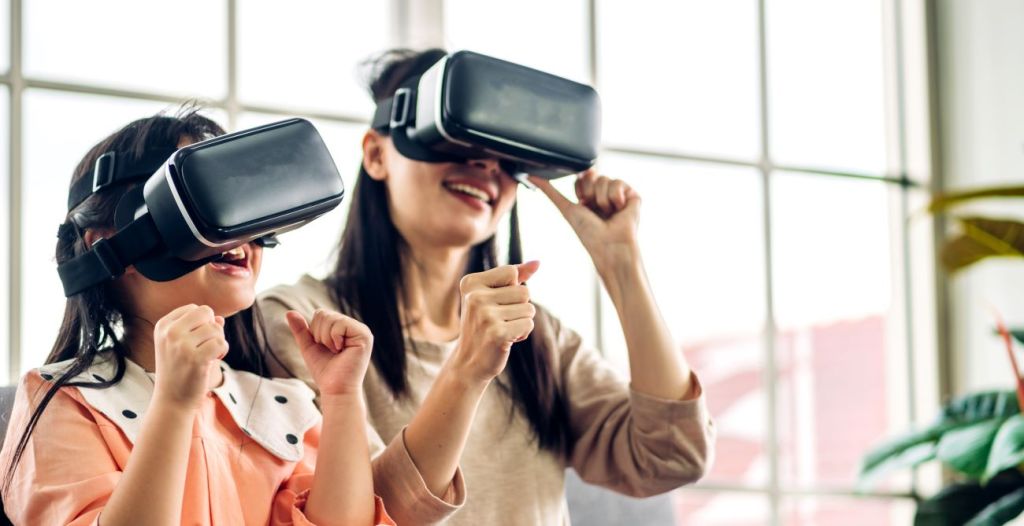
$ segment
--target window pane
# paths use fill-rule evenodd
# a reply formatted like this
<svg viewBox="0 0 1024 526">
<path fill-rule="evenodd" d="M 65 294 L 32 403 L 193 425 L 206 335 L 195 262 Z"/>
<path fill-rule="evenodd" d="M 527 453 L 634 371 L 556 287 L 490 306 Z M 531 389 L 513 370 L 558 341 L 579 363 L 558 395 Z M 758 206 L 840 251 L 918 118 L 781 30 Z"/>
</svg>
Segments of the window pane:
<svg viewBox="0 0 1024 526">
<path fill-rule="evenodd" d="M 731 0 L 711 2 L 667 2 L 652 0 L 626 2 L 605 0 L 598 3 L 598 83 L 604 105 L 604 139 L 608 144 L 678 151 L 694 154 L 754 159 L 760 152 L 757 32 L 757 3 L 752 0 Z"/>
<path fill-rule="evenodd" d="M 238 1 L 238 24 L 239 96 L 244 103 L 357 114 L 368 117 L 374 109 L 371 100 L 361 85 L 357 64 L 389 46 L 390 2 L 345 3 L 304 0 L 289 2 L 285 9 L 280 2 L 265 0 Z"/>
<path fill-rule="evenodd" d="M 594 303 L 596 299 L 596 279 L 591 258 L 579 241 L 574 231 L 547 197 L 539 191 L 520 189 L 517 198 L 518 202 L 524 261 L 538 260 L 542 263 L 536 275 L 530 279 L 531 298 L 561 320 L 563 325 L 580 333 L 587 343 L 593 345 L 596 341 L 596 328 Z M 565 177 L 555 181 L 555 186 L 566 195 L 572 195 L 573 177 Z M 499 229 L 499 247 L 503 254 L 507 254 L 507 223 L 503 222 Z"/>
<path fill-rule="evenodd" d="M 444 5 L 444 25 L 446 32 L 446 44 L 451 50 L 466 49 L 512 61 L 582 82 L 589 82 L 587 66 L 587 9 L 585 0 L 554 2 L 539 0 L 523 0 L 515 2 L 496 0 L 445 0 Z"/>
<path fill-rule="evenodd" d="M 24 99 L 24 116 L 25 130 L 22 199 L 22 327 L 21 372 L 42 364 L 57 333 L 64 307 L 64 299 L 54 260 L 57 228 L 66 215 L 67 190 L 74 167 L 90 148 L 107 136 L 132 120 L 150 115 L 165 108 L 162 103 L 75 94 L 44 90 L 27 90 Z"/>
<path fill-rule="evenodd" d="M 736 493 L 693 490 L 678 490 L 673 493 L 675 502 L 676 526 L 766 526 L 770 524 L 770 506 L 766 495 L 755 493 Z"/>
<path fill-rule="evenodd" d="M 716 462 L 707 480 L 718 484 L 759 485 L 766 483 L 768 463 L 764 446 L 767 404 L 762 383 L 764 349 L 761 336 L 765 318 L 765 266 L 764 259 L 762 186 L 759 174 L 752 169 L 608 154 L 602 160 L 602 172 L 627 180 L 643 197 L 639 235 L 648 277 L 662 313 L 704 386 L 718 429 Z M 605 353 L 622 371 L 628 370 L 628 357 L 618 318 L 606 294 L 602 309 Z"/>
<path fill-rule="evenodd" d="M 781 481 L 788 486 L 852 488 L 861 457 L 884 436 L 906 429 L 908 400 L 903 308 L 894 291 L 902 287 L 895 249 L 900 238 L 894 229 L 900 224 L 896 210 L 898 191 L 881 182 L 789 174 L 775 174 L 772 189 L 772 244 L 777 340 L 778 402 Z"/>
<path fill-rule="evenodd" d="M 333 267 L 335 248 L 338 243 L 351 201 L 362 155 L 361 139 L 366 127 L 319 120 L 312 120 L 331 152 L 345 185 L 345 195 L 341 204 L 335 209 L 298 229 L 279 236 L 281 244 L 278 248 L 265 250 L 257 290 L 262 291 L 279 284 L 291 284 L 307 273 L 319 278 L 325 277 Z M 239 129 L 251 127 L 288 118 L 284 116 L 252 113 L 245 113 L 239 116 Z"/>
<path fill-rule="evenodd" d="M 9 142 L 8 138 L 9 124 L 9 117 L 8 106 L 9 102 L 7 85 L 0 85 L 0 210 L 0 273 L 0 296 L 3 302 L 0 306 L 0 348 L 7 351 L 0 354 L 0 378 L 6 378 L 10 377 L 8 368 L 9 336 L 9 311 L 11 307 L 10 300 L 9 277 L 11 256 L 9 232 L 10 228 L 9 213 L 10 192 L 9 163 Z"/>
<path fill-rule="evenodd" d="M 819 525 L 838 526 L 900 526 L 912 524 L 915 507 L 914 502 L 908 499 L 882 499 L 839 497 L 800 497 L 783 500 L 781 524 L 788 526 L 815 526 Z"/>
<path fill-rule="evenodd" d="M 128 0 L 96 0 L 85 2 L 53 0 L 23 1 L 25 28 L 25 74 L 31 77 L 174 94 L 218 98 L 226 94 L 226 5 L 224 1 L 196 0 L 178 0 L 171 6 L 165 3 Z"/>
<path fill-rule="evenodd" d="M 773 159 L 782 165 L 808 165 L 882 175 L 885 170 L 886 139 L 883 67 L 882 1 L 848 0 L 824 2 L 813 0 L 768 0 L 767 5 L 767 38 L 770 114 L 770 141 Z"/>
</svg>

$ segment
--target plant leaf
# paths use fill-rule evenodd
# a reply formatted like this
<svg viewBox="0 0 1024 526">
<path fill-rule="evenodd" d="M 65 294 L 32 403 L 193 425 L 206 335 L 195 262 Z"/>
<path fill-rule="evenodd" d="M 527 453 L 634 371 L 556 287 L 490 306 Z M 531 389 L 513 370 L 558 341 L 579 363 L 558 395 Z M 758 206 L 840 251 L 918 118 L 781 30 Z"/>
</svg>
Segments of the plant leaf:
<svg viewBox="0 0 1024 526">
<path fill-rule="evenodd" d="M 880 454 L 876 461 L 869 465 L 867 458 L 859 474 L 858 491 L 865 492 L 886 474 L 897 469 L 913 467 L 935 458 L 937 449 L 937 440 L 920 441 L 906 446 L 901 445 L 890 454 Z"/>
<path fill-rule="evenodd" d="M 963 228 L 963 233 L 949 241 L 942 248 L 941 255 L 944 266 L 951 271 L 955 271 L 990 257 L 1024 257 L 1024 224 L 1016 220 L 973 217 L 959 218 Z"/>
<path fill-rule="evenodd" d="M 982 481 L 986 482 L 997 474 L 1009 468 L 1014 467 L 1024 462 L 1024 415 L 1018 414 L 1006 420 L 1000 427 L 994 439 L 990 450 L 986 468 Z"/>
<path fill-rule="evenodd" d="M 1010 333 L 1017 342 L 1024 344 L 1024 329 L 1010 329 Z"/>
<path fill-rule="evenodd" d="M 1024 197 L 1024 186 L 1014 186 L 1012 187 L 996 187 L 967 191 L 936 195 L 932 200 L 928 209 L 932 213 L 946 209 L 953 205 L 961 203 L 965 201 L 982 198 L 1003 197 Z"/>
<path fill-rule="evenodd" d="M 994 418 L 1002 420 L 1019 413 L 1015 391 L 985 391 L 957 398 L 949 402 L 942 410 L 937 420 L 926 428 L 906 433 L 891 439 L 875 447 L 865 455 L 860 468 L 858 486 L 861 491 L 865 490 L 884 475 L 896 469 L 910 467 L 934 458 L 936 445 L 943 434 L 955 429 Z"/>
<path fill-rule="evenodd" d="M 976 483 L 954 483 L 944 488 L 937 494 L 920 502 L 916 510 L 914 520 L 914 526 L 961 526 L 969 520 L 998 499 L 1002 494 L 983 487 Z"/>
<path fill-rule="evenodd" d="M 969 424 L 992 418 L 1008 418 L 1020 412 L 1015 391 L 1011 390 L 997 390 L 973 393 L 956 398 L 947 403 L 941 410 L 940 422 L 957 422 L 963 424 Z"/>
<path fill-rule="evenodd" d="M 1021 488 L 1006 495 L 989 505 L 968 522 L 966 526 L 1000 526 L 1019 516 L 1024 510 L 1024 488 Z"/>
<path fill-rule="evenodd" d="M 971 478 L 980 478 L 985 472 L 990 450 L 996 434 L 1005 419 L 993 418 L 978 423 L 950 430 L 943 434 L 938 443 L 936 456 L 952 468 Z"/>
</svg>

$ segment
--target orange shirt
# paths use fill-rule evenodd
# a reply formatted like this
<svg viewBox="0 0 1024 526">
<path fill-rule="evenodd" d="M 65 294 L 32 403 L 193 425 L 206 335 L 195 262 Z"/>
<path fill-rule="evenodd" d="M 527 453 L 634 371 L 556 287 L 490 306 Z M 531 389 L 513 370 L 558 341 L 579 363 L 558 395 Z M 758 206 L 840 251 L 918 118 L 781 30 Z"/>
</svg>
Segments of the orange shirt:
<svg viewBox="0 0 1024 526">
<path fill-rule="evenodd" d="M 232 370 L 223 362 L 224 383 L 205 398 L 194 419 L 182 513 L 182 525 L 311 525 L 302 512 L 312 482 L 320 433 L 320 416 L 313 403 L 313 392 L 299 381 L 261 378 L 254 374 Z M 3 497 L 5 511 L 15 525 L 95 525 L 124 470 L 152 395 L 153 378 L 130 360 L 122 381 L 107 389 L 61 387 L 43 413 L 18 465 L 9 493 Z M 0 457 L 4 471 L 9 464 L 18 441 L 33 410 L 49 386 L 49 379 L 57 377 L 67 364 L 53 364 L 26 374 L 19 386 L 6 439 Z M 114 367 L 112 359 L 94 365 L 74 380 L 85 381 L 113 377 Z M 393 525 L 377 498 L 376 523 Z"/>
</svg>

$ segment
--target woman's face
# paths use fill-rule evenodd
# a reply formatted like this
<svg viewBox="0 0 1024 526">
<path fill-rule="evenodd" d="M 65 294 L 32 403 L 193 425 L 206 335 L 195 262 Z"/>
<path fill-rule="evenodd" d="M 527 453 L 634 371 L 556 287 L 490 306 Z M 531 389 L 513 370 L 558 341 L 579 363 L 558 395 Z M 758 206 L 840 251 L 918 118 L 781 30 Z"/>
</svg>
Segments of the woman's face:
<svg viewBox="0 0 1024 526">
<path fill-rule="evenodd" d="M 495 234 L 500 219 L 515 203 L 517 182 L 501 169 L 496 159 L 470 160 L 464 163 L 428 163 L 408 159 L 398 152 L 389 138 L 371 130 L 364 137 L 364 165 L 371 177 L 386 184 L 389 198 L 389 212 L 396 227 L 410 244 L 450 247 L 472 247 Z"/>
</svg>

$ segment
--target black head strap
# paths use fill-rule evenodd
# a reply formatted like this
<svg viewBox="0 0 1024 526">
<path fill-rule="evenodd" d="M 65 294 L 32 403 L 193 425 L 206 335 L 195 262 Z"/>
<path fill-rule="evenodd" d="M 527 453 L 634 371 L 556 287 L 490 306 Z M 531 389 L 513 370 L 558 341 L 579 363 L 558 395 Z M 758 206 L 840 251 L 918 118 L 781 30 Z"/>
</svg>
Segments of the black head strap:
<svg viewBox="0 0 1024 526">
<path fill-rule="evenodd" d="M 432 150 L 408 137 L 408 128 L 415 123 L 417 99 L 417 92 L 416 88 L 420 77 L 416 76 L 408 80 L 396 91 L 395 95 L 378 103 L 370 126 L 379 132 L 390 136 L 397 150 L 405 157 L 413 160 L 432 163 L 449 162 L 464 162 L 465 158 Z"/>
<path fill-rule="evenodd" d="M 72 210 L 94 193 L 112 185 L 121 184 L 148 177 L 156 171 L 178 148 L 153 148 L 145 150 L 140 158 L 135 158 L 131 153 L 109 151 L 99 157 L 94 165 L 92 174 L 84 176 L 75 181 L 70 188 L 68 200 L 68 211 Z"/>
<path fill-rule="evenodd" d="M 111 280 L 124 273 L 126 262 L 135 262 L 160 246 L 160 237 L 152 218 L 147 214 L 122 229 L 108 239 L 100 239 L 93 243 L 89 251 L 58 265 L 58 273 L 64 287 L 65 296 L 70 297 L 105 281 Z"/>
</svg>

